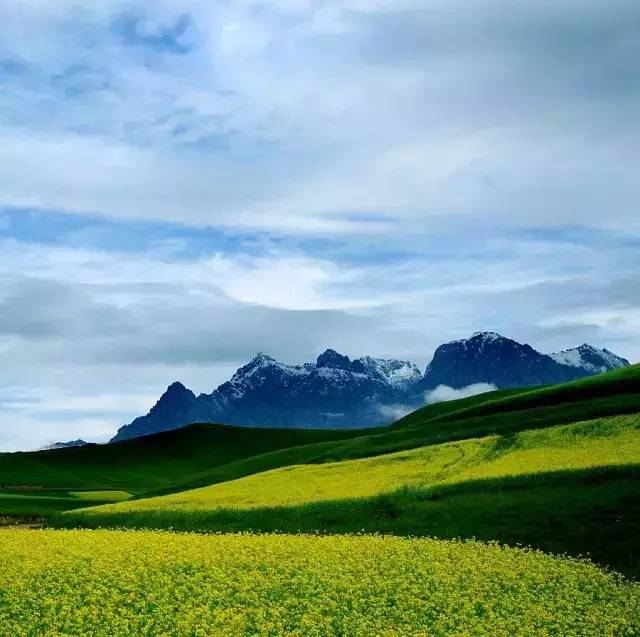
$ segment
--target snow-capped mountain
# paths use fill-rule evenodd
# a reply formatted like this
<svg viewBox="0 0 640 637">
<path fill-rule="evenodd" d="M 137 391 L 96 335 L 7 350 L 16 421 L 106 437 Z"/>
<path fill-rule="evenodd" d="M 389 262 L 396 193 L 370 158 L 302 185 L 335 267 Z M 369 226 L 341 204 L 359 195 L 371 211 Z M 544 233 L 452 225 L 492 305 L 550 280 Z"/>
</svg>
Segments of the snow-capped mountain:
<svg viewBox="0 0 640 637">
<path fill-rule="evenodd" d="M 50 445 L 46 446 L 43 450 L 51 450 L 68 448 L 75 447 L 85 446 L 89 444 L 85 441 L 81 439 L 77 439 L 72 441 L 62 442 L 55 442 Z"/>
<path fill-rule="evenodd" d="M 415 401 L 417 406 L 416 387 L 422 376 L 417 366 L 410 362 L 363 357 L 353 361 L 329 348 L 319 356 L 314 364 L 292 365 L 279 362 L 267 355 L 260 353 L 246 365 L 238 369 L 231 379 L 221 385 L 211 393 L 197 396 L 179 383 L 173 383 L 146 416 L 139 417 L 119 430 L 113 441 L 162 431 L 186 424 L 205 421 L 229 424 L 280 427 L 320 427 L 337 428 L 375 425 L 383 421 L 382 408 L 386 405 Z"/>
<path fill-rule="evenodd" d="M 590 345 L 585 343 L 578 347 L 549 355 L 557 362 L 571 367 L 583 369 L 591 374 L 595 374 L 614 369 L 624 367 L 629 365 L 629 361 L 612 353 L 606 349 L 599 349 Z"/>
<path fill-rule="evenodd" d="M 493 332 L 478 332 L 467 338 L 453 341 L 442 345 L 436 349 L 433 359 L 426 369 L 422 385 L 423 389 L 432 389 L 440 385 L 445 385 L 455 388 L 460 388 L 477 383 L 489 383 L 501 388 L 550 384 L 573 380 L 586 375 L 587 370 L 562 363 L 556 360 L 551 356 L 540 353 L 527 344 L 522 344 Z"/>
<path fill-rule="evenodd" d="M 353 360 L 331 349 L 322 353 L 315 362 L 296 365 L 282 363 L 267 355 L 260 353 L 211 393 L 196 395 L 179 382 L 171 384 L 149 413 L 120 428 L 113 441 L 150 434 L 198 422 L 215 422 L 227 424 L 278 427 L 339 428 L 372 426 L 386 422 L 397 406 L 417 407 L 424 403 L 424 393 L 441 385 L 457 389 L 480 383 L 488 383 L 500 388 L 560 383 L 628 365 L 628 361 L 609 352 L 587 345 L 551 355 L 542 354 L 526 344 L 522 344 L 493 332 L 478 332 L 467 338 L 449 342 L 438 347 L 423 376 L 415 364 L 407 361 L 379 359 L 367 356 Z"/>
</svg>

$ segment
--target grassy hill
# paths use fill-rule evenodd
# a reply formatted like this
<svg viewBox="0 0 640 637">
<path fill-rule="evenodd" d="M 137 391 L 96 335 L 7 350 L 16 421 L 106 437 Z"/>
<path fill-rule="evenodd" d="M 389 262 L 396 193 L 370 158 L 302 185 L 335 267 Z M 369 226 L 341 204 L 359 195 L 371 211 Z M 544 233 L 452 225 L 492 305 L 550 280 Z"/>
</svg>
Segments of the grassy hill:
<svg viewBox="0 0 640 637">
<path fill-rule="evenodd" d="M 32 452 L 0 453 L 0 486 L 5 487 L 31 487 L 98 490 L 103 489 L 123 489 L 134 492 L 140 492 L 159 486 L 170 485 L 186 476 L 198 471 L 238 459 L 276 449 L 324 441 L 335 441 L 363 434 L 358 431 L 265 429 L 233 427 L 211 424 L 199 424 L 140 438 L 109 444 Z"/>
<path fill-rule="evenodd" d="M 581 554 L 589 552 L 598 560 L 632 573 L 640 566 L 637 537 L 640 529 L 640 415 L 626 415 L 501 435 L 438 444 L 369 458 L 316 465 L 290 466 L 194 490 L 67 512 L 53 519 L 54 524 L 63 526 L 161 528 L 226 531 L 230 530 L 355 532 L 359 531 L 495 539 L 511 543 L 520 542 L 553 551 Z"/>
<path fill-rule="evenodd" d="M 640 412 L 640 364 L 575 382 L 549 387 L 496 391 L 469 398 L 431 405 L 418 409 L 389 427 L 367 430 L 364 434 L 341 440 L 281 449 L 266 453 L 238 459 L 189 476 L 173 485 L 151 491 L 148 495 L 169 493 L 230 480 L 275 468 L 297 464 L 322 463 L 340 460 L 368 457 L 450 441 L 499 434 L 508 435 L 519 431 L 614 415 Z"/>
<path fill-rule="evenodd" d="M 31 499 L 39 494 L 38 489 L 57 490 L 61 496 L 70 491 L 116 490 L 131 493 L 135 496 L 169 493 L 230 480 L 279 467 L 368 457 L 450 441 L 499 434 L 505 435 L 519 431 L 599 417 L 640 411 L 640 365 L 575 382 L 546 388 L 499 391 L 422 408 L 389 427 L 361 430 L 302 430 L 229 427 L 221 425 L 195 425 L 142 438 L 111 444 L 27 453 L 0 454 L 0 493 L 15 495 L 12 499 L 0 499 L 0 514 L 19 513 L 22 497 L 24 510 L 32 514 L 45 514 L 65 508 L 66 502 Z M 69 500 L 69 509 L 77 503 Z"/>
</svg>

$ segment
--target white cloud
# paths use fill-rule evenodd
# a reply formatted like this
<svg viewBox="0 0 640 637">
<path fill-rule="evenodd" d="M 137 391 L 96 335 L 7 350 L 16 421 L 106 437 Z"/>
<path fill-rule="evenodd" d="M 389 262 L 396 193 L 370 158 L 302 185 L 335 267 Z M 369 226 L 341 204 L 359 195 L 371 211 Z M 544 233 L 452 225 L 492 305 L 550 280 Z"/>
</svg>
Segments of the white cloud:
<svg viewBox="0 0 640 637">
<path fill-rule="evenodd" d="M 377 408 L 384 423 L 385 422 L 393 422 L 403 417 L 408 414 L 416 408 L 415 406 L 404 405 L 400 404 L 393 404 L 389 405 L 381 405 Z"/>
<path fill-rule="evenodd" d="M 457 389 L 444 385 L 440 385 L 434 389 L 425 393 L 425 404 L 431 404 L 465 398 L 496 390 L 497 386 L 487 383 L 475 383 L 462 388 Z"/>
<path fill-rule="evenodd" d="M 76 1 L 5 3 L 0 10 L 0 59 L 25 61 L 25 69 L 8 76 L 0 104 L 6 122 L 0 142 L 0 203 L 132 218 L 149 218 L 241 228 L 258 228 L 295 233 L 390 232 L 393 222 L 353 221 L 352 213 L 378 211 L 410 229 L 428 228 L 434 215 L 463 215 L 479 224 L 491 219 L 505 225 L 582 225 L 639 231 L 635 206 L 640 194 L 634 168 L 638 162 L 637 87 L 633 54 L 640 39 L 630 26 L 638 10 L 620 0 L 604 11 L 598 2 L 533 5 L 514 14 L 502 0 L 486 2 L 364 2 L 220 3 L 168 0 L 150 5 L 139 0 L 103 1 L 81 9 Z M 186 15 L 193 31 L 187 50 L 177 55 L 128 39 L 117 27 L 119 19 L 134 21 L 132 32 L 144 37 L 160 38 Z M 94 79 L 85 87 L 67 78 L 73 74 Z M 494 25 L 488 40 L 485 24 Z"/>
</svg>

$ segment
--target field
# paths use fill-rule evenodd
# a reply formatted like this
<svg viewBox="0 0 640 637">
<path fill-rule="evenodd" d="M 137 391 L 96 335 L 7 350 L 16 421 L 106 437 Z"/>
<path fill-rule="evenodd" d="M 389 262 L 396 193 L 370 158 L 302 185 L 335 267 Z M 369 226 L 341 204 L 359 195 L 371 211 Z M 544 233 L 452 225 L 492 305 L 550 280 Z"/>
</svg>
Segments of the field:
<svg viewBox="0 0 640 637">
<path fill-rule="evenodd" d="M 227 635 L 640 635 L 640 367 L 636 366 L 577 382 L 546 388 L 502 391 L 421 408 L 389 427 L 339 432 L 239 428 L 200 424 L 120 444 L 24 454 L 0 454 L 0 515 L 45 518 L 46 530 L 0 529 L 0 552 L 7 556 L 0 577 L 0 635 L 150 634 Z"/>
<path fill-rule="evenodd" d="M 640 463 L 640 415 L 607 418 L 523 432 L 507 436 L 493 436 L 431 446 L 359 460 L 281 468 L 229 482 L 168 495 L 67 512 L 52 518 L 57 526 L 164 528 L 188 530 L 264 530 L 350 532 L 361 531 L 429 535 L 444 537 L 477 537 L 529 544 L 556 551 L 577 554 L 587 553 L 626 572 L 634 572 L 640 562 L 635 535 L 640 529 L 640 499 L 636 493 Z M 554 519 L 559 509 L 576 529 L 572 532 Z"/>
<path fill-rule="evenodd" d="M 0 532 L 0 554 L 12 556 L 0 573 L 0 634 L 185 635 L 408 635 L 633 635 L 640 624 L 640 586 L 585 562 L 491 544 L 374 536 L 202 535 L 153 532 L 95 531 L 7 531 Z"/>
</svg>

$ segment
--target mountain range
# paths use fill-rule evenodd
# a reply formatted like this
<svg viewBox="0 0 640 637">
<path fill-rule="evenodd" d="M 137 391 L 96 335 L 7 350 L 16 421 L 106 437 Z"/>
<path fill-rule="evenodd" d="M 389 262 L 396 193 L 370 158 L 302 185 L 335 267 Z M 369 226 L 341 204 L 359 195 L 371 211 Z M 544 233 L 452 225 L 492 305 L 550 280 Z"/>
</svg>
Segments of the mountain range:
<svg viewBox="0 0 640 637">
<path fill-rule="evenodd" d="M 179 382 L 172 383 L 149 412 L 119 429 L 112 442 L 146 435 L 172 429 L 196 422 L 216 422 L 228 424 L 293 428 L 339 428 L 368 427 L 389 422 L 400 412 L 419 407 L 429 399 L 429 392 L 442 385 L 455 389 L 462 389 L 481 382 L 499 388 L 553 384 L 572 380 L 629 365 L 628 361 L 607 350 L 584 344 L 576 348 L 548 355 L 493 332 L 478 332 L 467 338 L 453 341 L 439 346 L 424 373 L 412 362 L 366 356 L 353 360 L 331 349 L 322 353 L 313 364 L 290 365 L 260 353 L 211 393 L 196 394 Z"/>
</svg>

